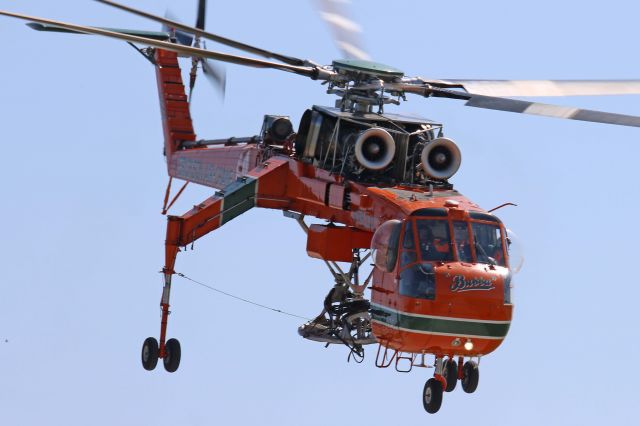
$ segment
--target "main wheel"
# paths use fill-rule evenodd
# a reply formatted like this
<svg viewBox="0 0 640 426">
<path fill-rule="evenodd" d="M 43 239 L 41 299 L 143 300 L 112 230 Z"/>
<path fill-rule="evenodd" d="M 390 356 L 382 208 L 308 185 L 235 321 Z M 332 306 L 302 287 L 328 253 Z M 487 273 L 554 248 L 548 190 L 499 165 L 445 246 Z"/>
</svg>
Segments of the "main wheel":
<svg viewBox="0 0 640 426">
<path fill-rule="evenodd" d="M 165 356 L 163 360 L 165 370 L 169 372 L 175 372 L 178 368 L 180 363 L 181 355 L 181 349 L 179 341 L 173 338 L 167 341 L 165 345 Z"/>
<path fill-rule="evenodd" d="M 473 393 L 477 388 L 479 381 L 479 368 L 476 362 L 472 361 L 467 361 L 463 367 L 463 377 L 461 383 L 463 390 L 467 393 Z"/>
<path fill-rule="evenodd" d="M 432 414 L 437 412 L 440 408 L 442 403 L 443 391 L 442 383 L 438 380 L 434 378 L 430 378 L 426 383 L 424 387 L 423 394 L 423 404 L 424 408 L 427 412 Z"/>
<path fill-rule="evenodd" d="M 447 386 L 446 384 L 445 392 L 450 392 L 454 390 L 456 386 L 457 382 L 458 367 L 456 361 L 452 359 L 447 359 L 444 364 L 443 375 L 446 380 Z"/>
<path fill-rule="evenodd" d="M 156 339 L 152 337 L 148 337 L 144 342 L 142 348 L 141 354 L 141 358 L 142 364 L 145 369 L 149 371 L 154 370 L 157 364 L 158 360 L 158 356 L 159 348 L 158 343 Z"/>
</svg>

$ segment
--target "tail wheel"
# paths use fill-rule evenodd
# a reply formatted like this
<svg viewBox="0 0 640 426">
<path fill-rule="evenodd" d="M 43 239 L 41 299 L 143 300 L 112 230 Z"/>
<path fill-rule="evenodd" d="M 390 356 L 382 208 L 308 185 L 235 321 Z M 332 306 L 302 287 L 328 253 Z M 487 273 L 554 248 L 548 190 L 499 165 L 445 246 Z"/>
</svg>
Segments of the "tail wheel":
<svg viewBox="0 0 640 426">
<path fill-rule="evenodd" d="M 467 361 L 463 367 L 463 377 L 461 383 L 463 390 L 467 393 L 473 393 L 477 388 L 479 381 L 479 369 L 477 363 L 473 361 Z"/>
<path fill-rule="evenodd" d="M 148 337 L 144 342 L 142 348 L 141 354 L 141 358 L 142 364 L 145 369 L 149 371 L 154 370 L 157 364 L 158 360 L 159 352 L 159 348 L 158 343 L 156 339 L 152 337 Z"/>
<path fill-rule="evenodd" d="M 443 375 L 446 380 L 446 385 L 445 392 L 450 392 L 454 390 L 456 386 L 457 382 L 458 367 L 456 361 L 452 359 L 447 359 L 444 364 Z"/>
<path fill-rule="evenodd" d="M 175 372 L 178 368 L 180 363 L 181 355 L 181 349 L 179 341 L 173 338 L 167 341 L 165 345 L 165 355 L 163 359 L 164 367 L 166 371 L 171 372 Z"/>
<path fill-rule="evenodd" d="M 427 412 L 432 414 L 437 412 L 440 408 L 442 403 L 443 394 L 443 390 L 442 383 L 438 380 L 434 378 L 430 378 L 426 383 L 424 387 L 423 394 L 423 404 L 424 408 Z"/>
</svg>

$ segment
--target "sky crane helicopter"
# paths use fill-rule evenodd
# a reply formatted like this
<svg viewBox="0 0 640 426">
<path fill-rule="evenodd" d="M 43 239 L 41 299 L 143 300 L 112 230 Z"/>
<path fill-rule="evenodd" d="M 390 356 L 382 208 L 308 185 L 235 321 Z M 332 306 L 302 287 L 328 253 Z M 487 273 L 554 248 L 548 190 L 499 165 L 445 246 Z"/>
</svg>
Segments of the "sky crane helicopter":
<svg viewBox="0 0 640 426">
<path fill-rule="evenodd" d="M 217 193 L 181 216 L 168 216 L 160 339 L 146 338 L 142 351 L 143 367 L 152 371 L 161 358 L 167 371 L 176 372 L 180 362 L 180 345 L 177 339 L 166 339 L 171 283 L 178 251 L 255 206 L 282 210 L 306 230 L 308 255 L 326 261 L 336 282 L 324 302 L 322 313 L 298 329 L 303 337 L 325 343 L 347 345 L 353 360 L 362 360 L 364 345 L 379 343 L 375 365 L 403 370 L 427 366 L 425 355 L 434 355 L 434 377 L 426 382 L 423 393 L 424 408 L 432 414 L 440 408 L 443 392 L 453 390 L 459 380 L 464 391 L 474 392 L 480 377 L 476 359 L 497 349 L 508 332 L 511 316 L 510 283 L 515 266 L 509 256 L 509 242 L 503 222 L 456 191 L 448 181 L 460 167 L 461 154 L 455 143 L 444 135 L 442 123 L 384 112 L 386 105 L 399 103 L 408 94 L 464 100 L 467 106 L 639 127 L 640 117 L 563 107 L 511 99 L 502 96 L 554 96 L 640 93 L 640 81 L 492 81 L 410 78 L 396 68 L 361 59 L 340 59 L 325 67 L 310 61 L 270 52 L 204 31 L 204 2 L 200 1 L 198 23 L 191 27 L 105 0 L 97 1 L 164 23 L 169 31 L 147 32 L 91 28 L 6 12 L 1 14 L 31 21 L 30 26 L 37 30 L 75 32 L 102 35 L 150 47 L 138 50 L 155 66 L 165 135 L 164 147 L 170 177 L 219 189 Z M 206 59 L 290 72 L 323 82 L 338 99 L 334 107 L 314 106 L 305 112 L 296 132 L 287 116 L 266 115 L 258 137 L 205 140 L 196 138 L 191 121 L 187 93 L 183 81 L 178 56 L 193 57 L 189 86 L 192 91 L 198 65 L 220 85 L 225 79 Z M 273 62 L 200 49 L 202 38 L 218 42 L 279 62 Z M 359 269 L 371 258 L 376 266 L 363 281 Z M 305 215 L 327 220 L 326 225 L 306 225 Z M 336 262 L 347 262 L 351 266 L 344 272 Z M 372 290 L 369 299 L 364 295 L 367 286 Z M 167 190 L 166 210 L 171 206 Z"/>
</svg>

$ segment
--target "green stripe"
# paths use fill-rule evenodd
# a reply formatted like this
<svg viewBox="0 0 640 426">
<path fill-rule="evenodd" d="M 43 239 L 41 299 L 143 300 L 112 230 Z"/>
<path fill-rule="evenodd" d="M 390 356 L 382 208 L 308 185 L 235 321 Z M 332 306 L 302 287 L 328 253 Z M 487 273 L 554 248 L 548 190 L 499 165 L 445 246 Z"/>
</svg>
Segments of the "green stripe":
<svg viewBox="0 0 640 426">
<path fill-rule="evenodd" d="M 382 322 L 392 327 L 397 327 L 418 332 L 426 332 L 455 335 L 497 338 L 505 338 L 509 329 L 511 323 L 497 323 L 460 319 L 453 320 L 414 315 L 391 310 L 379 305 L 375 305 L 372 310 L 372 319 Z"/>
<path fill-rule="evenodd" d="M 221 220 L 221 226 L 255 206 L 255 198 L 258 179 L 246 176 L 248 177 L 240 178 L 235 182 L 229 185 L 222 191 L 224 199 L 223 204 L 223 208 Z"/>
</svg>

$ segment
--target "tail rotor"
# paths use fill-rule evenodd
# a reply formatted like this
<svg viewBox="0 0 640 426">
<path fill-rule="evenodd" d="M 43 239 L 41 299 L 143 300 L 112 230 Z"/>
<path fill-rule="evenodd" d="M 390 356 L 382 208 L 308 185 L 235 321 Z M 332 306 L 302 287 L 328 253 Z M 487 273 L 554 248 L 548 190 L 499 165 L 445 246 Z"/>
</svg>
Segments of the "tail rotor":
<svg viewBox="0 0 640 426">
<path fill-rule="evenodd" d="M 207 59 L 193 56 L 192 59 L 192 66 L 190 71 L 189 88 L 189 102 L 191 102 L 194 89 L 198 73 L 198 68 L 201 67 L 203 74 L 212 86 L 218 90 L 224 100 L 226 89 L 226 72 L 224 67 L 218 65 Z M 180 44 L 197 48 L 207 48 L 203 39 L 198 35 L 194 36 L 182 30 L 173 28 L 163 24 L 164 29 L 175 34 L 176 41 Z M 199 0 L 198 5 L 196 23 L 196 28 L 204 31 L 206 18 L 206 0 Z M 167 11 L 164 16 L 171 21 L 178 21 L 170 11 Z"/>
</svg>

